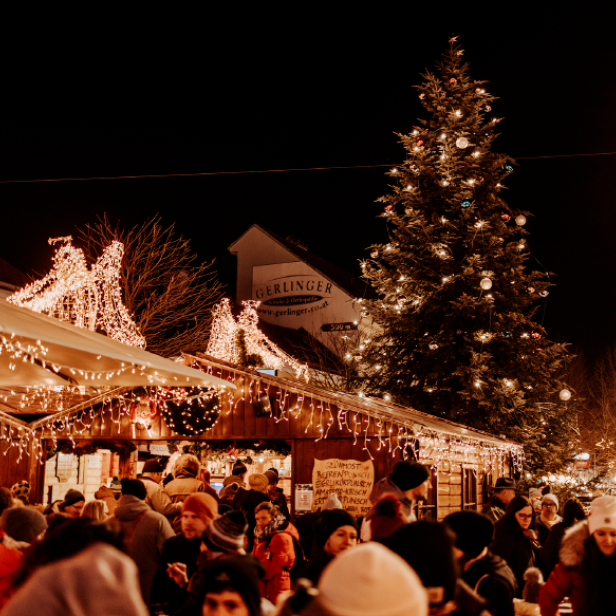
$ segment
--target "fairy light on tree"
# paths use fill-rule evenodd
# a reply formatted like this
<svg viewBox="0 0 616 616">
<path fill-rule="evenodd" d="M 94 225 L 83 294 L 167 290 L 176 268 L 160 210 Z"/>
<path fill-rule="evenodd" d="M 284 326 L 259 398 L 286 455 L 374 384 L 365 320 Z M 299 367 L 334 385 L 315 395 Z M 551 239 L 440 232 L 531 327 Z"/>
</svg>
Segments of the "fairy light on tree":
<svg viewBox="0 0 616 616">
<path fill-rule="evenodd" d="M 374 395 L 388 394 L 399 403 L 470 426 L 506 436 L 524 446 L 531 467 L 553 469 L 565 463 L 567 442 L 574 435 L 569 426 L 574 404 L 558 392 L 569 391 L 564 381 L 568 358 L 566 346 L 550 342 L 542 325 L 534 319 L 537 309 L 544 308 L 550 282 L 548 272 L 527 268 L 530 255 L 525 226 L 530 213 L 509 205 L 502 196 L 515 163 L 510 157 L 491 151 L 498 119 L 490 113 L 495 97 L 486 91 L 484 82 L 473 80 L 461 58 L 463 51 L 453 40 L 436 73 L 427 72 L 419 89 L 421 102 L 429 115 L 409 134 L 399 136 L 405 150 L 405 162 L 389 173 L 391 192 L 380 199 L 387 209 L 380 215 L 385 218 L 390 242 L 368 247 L 370 258 L 362 263 L 362 274 L 373 286 L 380 299 L 364 301 L 373 323 L 383 329 L 358 351 L 357 369 L 366 377 L 365 392 Z"/>
<path fill-rule="evenodd" d="M 124 249 L 120 242 L 114 242 L 106 248 L 101 257 L 89 268 L 82 250 L 71 245 L 72 238 L 70 236 L 49 239 L 50 244 L 61 244 L 54 254 L 52 270 L 44 277 L 29 284 L 6 299 L 16 305 L 72 323 L 77 326 L 91 330 L 104 332 L 110 337 L 132 346 L 145 348 L 145 341 L 123 303 L 120 281 L 120 270 Z"/>
</svg>

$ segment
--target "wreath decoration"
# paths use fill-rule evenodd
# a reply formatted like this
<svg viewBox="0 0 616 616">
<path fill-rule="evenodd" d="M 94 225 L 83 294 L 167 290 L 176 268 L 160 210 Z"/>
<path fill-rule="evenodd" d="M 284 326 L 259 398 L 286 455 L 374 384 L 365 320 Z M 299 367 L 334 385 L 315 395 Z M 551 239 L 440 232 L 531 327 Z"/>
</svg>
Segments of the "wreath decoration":
<svg viewBox="0 0 616 616">
<path fill-rule="evenodd" d="M 220 402 L 215 390 L 211 390 L 197 387 L 189 388 L 174 388 L 163 390 L 160 400 L 160 408 L 168 427 L 178 434 L 186 436 L 200 435 L 213 427 L 219 418 L 220 412 Z"/>
</svg>

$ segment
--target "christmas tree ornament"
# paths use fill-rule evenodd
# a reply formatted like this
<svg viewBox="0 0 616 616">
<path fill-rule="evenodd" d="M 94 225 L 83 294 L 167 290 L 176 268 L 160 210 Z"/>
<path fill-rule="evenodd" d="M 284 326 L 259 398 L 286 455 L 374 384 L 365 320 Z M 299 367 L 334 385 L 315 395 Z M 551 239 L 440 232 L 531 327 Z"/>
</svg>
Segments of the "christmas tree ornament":
<svg viewBox="0 0 616 616">
<path fill-rule="evenodd" d="M 490 112 L 492 108 L 491 107 L 489 104 L 484 107 L 484 108 L 486 112 Z"/>
<path fill-rule="evenodd" d="M 537 330 L 532 330 L 530 335 L 533 339 L 537 340 L 541 338 L 541 332 L 540 332 Z"/>
<path fill-rule="evenodd" d="M 469 146 L 469 142 L 467 138 L 465 137 L 459 137 L 456 141 L 456 146 L 460 149 L 464 149 L 468 147 Z"/>
<path fill-rule="evenodd" d="M 513 172 L 514 169 L 513 166 L 509 165 L 505 165 L 505 171 L 509 173 Z"/>
<path fill-rule="evenodd" d="M 502 213 L 501 216 L 500 216 L 503 221 L 508 222 L 511 218 L 511 216 L 507 213 Z"/>
<path fill-rule="evenodd" d="M 406 303 L 407 299 L 405 295 L 399 295 L 397 298 L 398 303 L 402 305 L 405 303 Z"/>
<path fill-rule="evenodd" d="M 533 286 L 529 286 L 528 289 L 527 288 L 529 294 L 531 294 L 535 292 L 535 288 Z"/>
<path fill-rule="evenodd" d="M 527 220 L 525 216 L 520 214 L 516 217 L 515 221 L 518 226 L 523 226 L 526 224 Z"/>
<path fill-rule="evenodd" d="M 455 77 L 452 77 L 449 79 L 449 83 L 453 85 L 457 84 L 457 79 Z"/>
<path fill-rule="evenodd" d="M 491 289 L 493 284 L 491 279 L 486 277 L 481 280 L 480 285 L 481 289 L 486 290 L 486 291 Z"/>
<path fill-rule="evenodd" d="M 424 142 L 423 138 L 420 137 L 416 139 L 416 145 L 419 147 L 423 146 Z"/>
<path fill-rule="evenodd" d="M 460 204 L 462 208 L 467 208 L 471 205 L 471 201 L 468 199 L 463 199 Z"/>
<path fill-rule="evenodd" d="M 549 295 L 549 291 L 546 289 L 543 290 L 539 292 L 539 294 L 542 297 L 547 297 Z"/>
<path fill-rule="evenodd" d="M 384 206 L 384 211 L 387 212 L 391 212 L 393 210 L 393 206 L 392 204 L 388 204 Z"/>
<path fill-rule="evenodd" d="M 425 99 L 425 94 L 423 93 L 422 92 L 419 96 L 420 99 Z"/>
<path fill-rule="evenodd" d="M 510 338 L 510 334 L 511 335 L 509 331 L 506 331 L 502 333 L 502 337 L 506 338 Z"/>
<path fill-rule="evenodd" d="M 571 391 L 565 388 L 559 392 L 559 397 L 561 400 L 566 402 L 571 399 L 572 395 Z"/>
<path fill-rule="evenodd" d="M 370 254 L 371 258 L 375 259 L 378 258 L 379 254 L 378 249 L 375 248 L 371 250 Z"/>
<path fill-rule="evenodd" d="M 429 349 L 433 351 L 437 350 L 439 347 L 438 343 L 434 341 L 431 341 L 428 346 L 429 346 Z"/>
</svg>

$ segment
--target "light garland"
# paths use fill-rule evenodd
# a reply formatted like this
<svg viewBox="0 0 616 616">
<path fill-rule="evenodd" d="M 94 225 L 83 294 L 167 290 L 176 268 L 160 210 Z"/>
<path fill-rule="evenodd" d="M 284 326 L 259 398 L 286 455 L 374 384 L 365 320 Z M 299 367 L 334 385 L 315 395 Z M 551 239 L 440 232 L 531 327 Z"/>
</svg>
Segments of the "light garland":
<svg viewBox="0 0 616 616">
<path fill-rule="evenodd" d="M 89 270 L 83 251 L 71 245 L 72 237 L 68 237 L 49 239 L 50 244 L 63 243 L 55 252 L 53 259 L 54 264 L 50 272 L 40 280 L 34 281 L 7 298 L 13 304 L 69 322 L 77 326 L 94 331 L 100 329 L 110 337 L 132 346 L 146 348 L 145 340 L 123 303 L 120 279 L 120 270 L 124 249 L 123 244 L 115 241 L 104 250 L 103 254 Z"/>
<path fill-rule="evenodd" d="M 242 302 L 244 308 L 236 321 L 231 311 L 230 300 L 225 298 L 214 307 L 211 334 L 206 353 L 211 356 L 238 365 L 242 360 L 238 334 L 243 335 L 246 357 L 258 356 L 269 369 L 290 370 L 295 373 L 296 377 L 309 381 L 308 366 L 294 359 L 269 340 L 258 328 L 259 318 L 256 309 L 260 303 L 253 300 Z"/>
</svg>

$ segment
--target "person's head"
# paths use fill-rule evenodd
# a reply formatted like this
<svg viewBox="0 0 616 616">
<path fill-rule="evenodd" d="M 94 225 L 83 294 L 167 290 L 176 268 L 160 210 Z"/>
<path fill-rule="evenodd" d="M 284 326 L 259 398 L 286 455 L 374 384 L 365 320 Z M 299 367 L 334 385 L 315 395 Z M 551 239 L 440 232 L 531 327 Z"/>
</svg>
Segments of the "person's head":
<svg viewBox="0 0 616 616">
<path fill-rule="evenodd" d="M 238 553 L 243 553 L 246 532 L 248 529 L 248 522 L 245 515 L 242 511 L 232 511 L 222 515 L 210 523 L 203 532 L 202 539 L 207 548 L 215 552 Z"/>
<path fill-rule="evenodd" d="M 59 506 L 60 510 L 74 518 L 80 517 L 82 509 L 85 505 L 85 497 L 80 491 L 73 489 L 69 489 L 66 494 L 63 502 Z"/>
<path fill-rule="evenodd" d="M 248 484 L 250 489 L 266 494 L 267 494 L 268 490 L 269 481 L 267 477 L 263 474 L 259 473 L 252 473 L 248 478 Z"/>
<path fill-rule="evenodd" d="M 566 501 L 563 510 L 563 522 L 566 527 L 570 527 L 575 523 L 584 519 L 586 516 L 584 508 L 580 500 L 574 497 Z"/>
<path fill-rule="evenodd" d="M 532 507 L 528 499 L 522 496 L 516 496 L 510 500 L 507 506 L 505 515 L 503 519 L 507 521 L 514 528 L 518 527 L 523 531 L 528 529 L 532 526 L 534 526 L 533 521 L 534 515 Z"/>
<path fill-rule="evenodd" d="M 245 464 L 240 460 L 236 460 L 232 468 L 232 475 L 238 476 L 243 480 L 248 470 Z"/>
<path fill-rule="evenodd" d="M 262 502 L 255 509 L 255 515 L 256 525 L 261 528 L 265 527 L 273 521 L 276 517 L 280 516 L 280 511 L 277 506 L 270 502 Z"/>
<path fill-rule="evenodd" d="M 542 516 L 546 518 L 547 520 L 551 520 L 555 518 L 559 510 L 559 502 L 557 496 L 550 493 L 543 496 L 541 502 L 541 508 Z"/>
<path fill-rule="evenodd" d="M 430 472 L 428 467 L 413 461 L 398 461 L 394 466 L 390 475 L 390 480 L 411 500 L 427 499 L 430 486 Z"/>
<path fill-rule="evenodd" d="M 25 504 L 29 504 L 29 501 L 31 489 L 29 482 L 26 480 L 22 480 L 11 487 L 10 491 L 14 499 L 18 499 Z"/>
<path fill-rule="evenodd" d="M 162 477 L 165 467 L 158 459 L 154 458 L 146 461 L 144 464 L 142 471 L 142 475 L 153 480 L 157 482 L 161 481 Z"/>
<path fill-rule="evenodd" d="M 402 511 L 402 504 L 398 498 L 392 493 L 385 493 L 374 505 L 365 517 L 370 523 L 370 532 L 372 540 L 380 540 L 392 534 L 401 526 L 408 522 Z"/>
<path fill-rule="evenodd" d="M 428 603 L 426 591 L 417 575 L 401 557 L 377 542 L 369 542 L 360 545 L 353 549 L 344 551 L 326 567 L 319 581 L 319 593 L 308 606 L 305 613 L 318 616 L 428 616 Z"/>
<path fill-rule="evenodd" d="M 95 500 L 94 501 L 90 501 L 85 504 L 82 510 L 81 515 L 82 518 L 89 518 L 98 521 L 102 522 L 106 519 L 105 510 L 105 504 L 103 501 Z"/>
<path fill-rule="evenodd" d="M 261 607 L 259 587 L 259 581 L 264 575 L 265 571 L 263 565 L 255 558 L 251 556 L 233 556 L 217 560 L 206 577 L 203 589 L 204 595 L 202 610 L 202 616 L 261 616 Z"/>
<path fill-rule="evenodd" d="M 315 536 L 314 540 L 316 545 L 322 548 L 325 552 L 331 556 L 337 556 L 348 548 L 353 547 L 357 544 L 358 534 L 357 523 L 354 517 L 347 512 L 341 509 L 326 510 L 321 512 L 314 526 Z"/>
<path fill-rule="evenodd" d="M 431 608 L 440 609 L 446 606 L 455 599 L 459 574 L 459 570 L 454 551 L 456 537 L 446 524 L 438 522 L 420 521 L 411 524 L 407 524 L 399 528 L 394 534 L 383 540 L 384 544 L 404 559 L 418 575 L 427 591 Z"/>
<path fill-rule="evenodd" d="M 121 493 L 121 484 L 120 479 L 116 476 L 114 476 L 111 481 L 110 484 L 110 489 L 113 491 L 114 497 L 116 500 L 120 497 Z"/>
<path fill-rule="evenodd" d="M 470 561 L 475 560 L 486 554 L 488 547 L 492 541 L 494 536 L 494 524 L 491 519 L 480 513 L 469 510 L 462 510 L 450 514 L 444 519 L 444 523 L 453 531 L 456 536 L 455 545 L 455 553 L 464 568 Z"/>
<path fill-rule="evenodd" d="M 218 517 L 218 505 L 215 499 L 208 494 L 196 493 L 188 496 L 182 505 L 181 522 L 181 528 L 183 536 L 187 539 L 191 539 L 200 538 L 208 525 Z"/>
<path fill-rule="evenodd" d="M 0 487 L 0 516 L 4 510 L 9 508 L 13 506 L 13 498 L 11 492 L 8 488 L 4 487 Z"/>
<path fill-rule="evenodd" d="M 200 463 L 198 458 L 192 454 L 182 454 L 176 459 L 173 474 L 175 478 L 184 477 L 189 477 L 196 478 L 200 470 Z"/>
<path fill-rule="evenodd" d="M 147 493 L 146 488 L 144 484 L 141 480 L 135 479 L 123 478 L 121 481 L 121 493 L 123 497 L 128 495 L 133 496 L 141 500 L 145 500 Z"/>
<path fill-rule="evenodd" d="M 0 526 L 10 537 L 16 541 L 21 541 L 31 543 L 47 529 L 47 521 L 44 515 L 36 509 L 26 506 L 12 507 L 5 510 L 0 519 Z"/>
<path fill-rule="evenodd" d="M 207 467 L 203 466 L 204 467 L 200 467 L 200 470 L 198 475 L 197 478 L 201 481 L 207 484 L 210 484 L 211 480 L 211 474 Z"/>
<path fill-rule="evenodd" d="M 268 479 L 268 487 L 267 491 L 270 496 L 275 496 L 279 479 L 279 475 L 275 469 L 269 469 L 263 473 Z"/>
<path fill-rule="evenodd" d="M 606 556 L 612 556 L 616 551 L 616 497 L 610 496 L 605 496 L 594 499 L 591 504 L 590 513 L 588 520 L 589 531 L 594 539 L 599 550 Z"/>
<path fill-rule="evenodd" d="M 320 511 L 335 509 L 343 509 L 343 506 L 336 493 L 332 491 L 324 501 L 321 507 Z"/>
<path fill-rule="evenodd" d="M 506 506 L 516 495 L 516 488 L 514 479 L 503 477 L 499 477 L 496 482 L 494 488 L 494 495 Z"/>
</svg>

